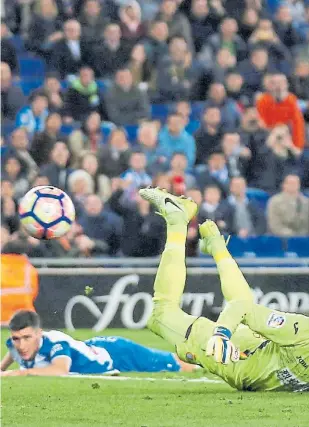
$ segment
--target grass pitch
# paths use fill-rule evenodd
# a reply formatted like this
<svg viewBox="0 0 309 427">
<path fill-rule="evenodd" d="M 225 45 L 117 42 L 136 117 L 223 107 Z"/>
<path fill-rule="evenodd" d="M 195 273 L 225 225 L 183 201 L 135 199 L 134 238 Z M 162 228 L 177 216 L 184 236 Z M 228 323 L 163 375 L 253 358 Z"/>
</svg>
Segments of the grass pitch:
<svg viewBox="0 0 309 427">
<path fill-rule="evenodd" d="M 201 372 L 189 375 L 175 374 L 124 374 L 134 378 L 127 380 L 107 380 L 95 378 L 49 378 L 29 377 L 2 378 L 2 426 L 11 427 L 71 427 L 75 426 L 92 427 L 110 427 L 114 426 L 137 427 L 202 427 L 237 426 L 304 427 L 309 425 L 309 393 L 252 393 L 235 391 L 225 384 L 198 382 L 205 375 Z M 146 345 L 171 350 L 165 342 L 147 331 L 109 330 L 104 332 L 107 335 L 121 335 Z M 90 331 L 83 331 L 73 333 L 76 338 L 85 339 L 95 335 Z M 4 344 L 8 333 L 2 332 L 2 355 L 5 350 Z"/>
</svg>

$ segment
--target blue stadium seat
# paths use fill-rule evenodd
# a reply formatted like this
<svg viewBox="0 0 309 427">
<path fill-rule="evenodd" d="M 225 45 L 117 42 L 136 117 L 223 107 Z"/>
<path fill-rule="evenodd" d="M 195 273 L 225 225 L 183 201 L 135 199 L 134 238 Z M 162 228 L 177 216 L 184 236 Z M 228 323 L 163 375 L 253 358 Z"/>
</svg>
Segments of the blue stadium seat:
<svg viewBox="0 0 309 427">
<path fill-rule="evenodd" d="M 275 236 L 260 236 L 256 237 L 251 237 L 247 239 L 247 243 L 251 250 L 253 252 L 259 257 L 280 257 L 284 256 L 283 244 L 281 239 Z"/>
<path fill-rule="evenodd" d="M 200 121 L 196 120 L 191 120 L 188 124 L 186 128 L 187 132 L 188 132 L 192 135 L 196 132 L 200 125 Z"/>
<path fill-rule="evenodd" d="M 253 258 L 256 254 L 252 252 L 251 248 L 248 244 L 248 243 L 247 239 L 242 239 L 236 236 L 231 236 L 231 237 L 228 244 L 228 248 L 233 257 L 253 256 Z"/>
<path fill-rule="evenodd" d="M 159 120 L 164 122 L 166 119 L 166 118 L 169 113 L 169 108 L 168 104 L 152 104 L 151 107 L 151 118 L 154 120 Z"/>
<path fill-rule="evenodd" d="M 20 68 L 20 73 L 21 79 L 25 78 L 27 80 L 36 80 L 40 79 L 42 81 L 44 80 L 45 70 L 45 63 L 42 59 L 31 56 L 27 54 L 25 55 L 19 55 L 18 57 Z"/>
<path fill-rule="evenodd" d="M 25 96 L 29 96 L 30 93 L 36 89 L 37 89 L 43 85 L 43 80 L 41 79 L 25 79 L 21 80 L 19 85 L 21 88 Z"/>
<path fill-rule="evenodd" d="M 300 257 L 309 257 L 309 237 L 292 237 L 288 239 L 287 244 L 287 252 L 290 253 L 294 253 L 296 254 Z"/>
<path fill-rule="evenodd" d="M 24 41 L 21 36 L 17 35 L 15 35 L 9 39 L 11 43 L 12 43 L 16 50 L 17 55 L 25 53 L 26 50 L 25 47 Z"/>
<path fill-rule="evenodd" d="M 269 195 L 266 191 L 260 189 L 254 188 L 248 188 L 246 193 L 249 200 L 254 200 L 259 205 L 261 209 L 265 210 L 268 200 L 270 196 Z"/>
<path fill-rule="evenodd" d="M 193 102 L 191 105 L 191 119 L 194 120 L 200 120 L 200 119 L 205 107 L 205 103 L 203 102 Z"/>
</svg>

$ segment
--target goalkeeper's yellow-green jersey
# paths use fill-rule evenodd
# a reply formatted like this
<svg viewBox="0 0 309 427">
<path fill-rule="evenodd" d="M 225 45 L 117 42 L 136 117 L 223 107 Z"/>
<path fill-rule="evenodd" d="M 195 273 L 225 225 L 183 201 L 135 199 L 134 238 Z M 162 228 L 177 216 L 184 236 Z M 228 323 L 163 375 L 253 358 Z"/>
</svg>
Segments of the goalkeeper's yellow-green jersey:
<svg viewBox="0 0 309 427">
<path fill-rule="evenodd" d="M 256 391 L 279 390 L 298 391 L 305 390 L 309 390 L 309 336 L 305 336 L 302 344 L 283 346 L 266 339 L 250 329 L 246 326 L 240 325 L 237 329 L 232 338 L 233 343 L 240 348 L 241 352 L 245 353 L 247 357 L 239 362 L 226 365 L 216 363 L 212 357 L 206 356 L 205 349 L 201 344 L 201 336 L 205 337 L 205 327 L 204 318 L 199 318 L 193 326 L 192 332 L 186 342 L 177 346 L 177 350 L 178 354 L 182 359 L 192 363 L 198 363 L 212 373 L 218 375 L 223 379 L 231 386 L 240 390 Z"/>
</svg>

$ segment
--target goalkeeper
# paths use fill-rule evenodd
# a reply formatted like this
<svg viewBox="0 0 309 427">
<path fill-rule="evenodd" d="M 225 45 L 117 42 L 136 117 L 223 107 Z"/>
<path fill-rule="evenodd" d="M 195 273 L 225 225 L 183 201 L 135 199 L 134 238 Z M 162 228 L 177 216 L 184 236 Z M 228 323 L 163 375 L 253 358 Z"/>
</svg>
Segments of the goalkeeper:
<svg viewBox="0 0 309 427">
<path fill-rule="evenodd" d="M 255 304 L 251 290 L 240 270 L 228 251 L 224 240 L 214 222 L 208 220 L 200 226 L 201 250 L 213 257 L 217 265 L 223 294 L 228 303 L 215 323 L 204 317 L 198 318 L 187 314 L 180 309 L 179 305 L 184 288 L 186 276 L 185 255 L 185 246 L 188 221 L 196 214 L 197 206 L 192 200 L 181 197 L 176 197 L 158 188 L 147 188 L 140 190 L 141 196 L 153 204 L 165 219 L 167 224 L 167 240 L 154 285 L 154 308 L 148 323 L 150 329 L 176 347 L 178 356 L 184 361 L 201 365 L 212 373 L 218 375 L 231 386 L 241 390 L 286 390 L 297 391 L 309 389 L 309 318 L 305 316 L 280 312 Z"/>
</svg>

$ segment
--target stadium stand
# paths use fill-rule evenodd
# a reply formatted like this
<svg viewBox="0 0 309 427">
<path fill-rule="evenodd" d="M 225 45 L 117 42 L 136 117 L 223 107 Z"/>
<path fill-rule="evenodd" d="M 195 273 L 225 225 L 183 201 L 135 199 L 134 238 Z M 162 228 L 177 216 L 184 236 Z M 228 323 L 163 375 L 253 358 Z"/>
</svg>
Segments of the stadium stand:
<svg viewBox="0 0 309 427">
<path fill-rule="evenodd" d="M 164 230 L 161 220 L 137 195 L 138 188 L 151 181 L 175 193 L 194 194 L 201 207 L 201 216 L 203 210 L 213 217 L 224 233 L 233 235 L 230 244 L 233 255 L 248 257 L 309 257 L 309 0 L 238 0 L 236 10 L 226 0 L 148 0 L 146 8 L 142 0 L 32 0 L 26 1 L 4 0 L 1 25 L 1 95 L 2 101 L 1 194 L 2 233 L 25 243 L 29 255 L 37 257 L 101 256 L 156 257 L 162 249 Z M 18 200 L 30 187 L 54 182 L 70 194 L 77 208 L 77 219 L 68 236 L 56 242 L 35 242 L 19 229 L 17 210 Z M 217 186 L 221 191 L 221 199 L 214 202 L 202 199 L 207 186 Z M 199 256 L 197 227 L 192 226 L 189 256 Z M 13 132 L 22 127 L 27 133 L 27 146 L 20 147 Z M 173 155 L 181 153 L 187 157 L 187 169 L 171 164 Z M 54 132 L 50 113 L 60 113 L 60 127 Z M 94 244 L 97 250 L 93 250 L 94 237 L 101 226 L 104 230 Z M 93 202 L 100 207 L 96 214 L 91 214 Z M 244 193 L 240 188 L 239 176 L 244 178 Z M 66 159 L 65 146 L 70 150 Z M 98 194 L 101 202 L 92 196 Z"/>
</svg>

